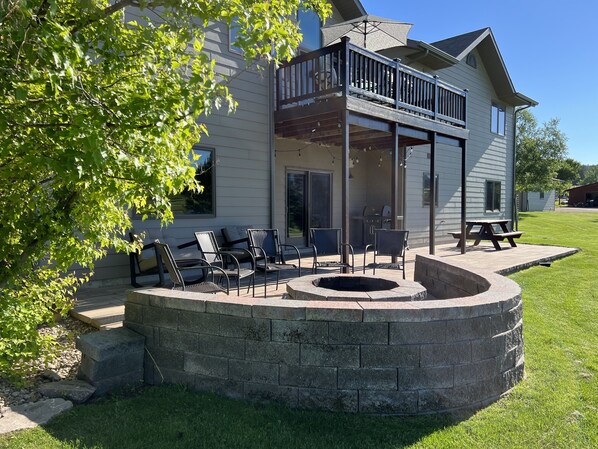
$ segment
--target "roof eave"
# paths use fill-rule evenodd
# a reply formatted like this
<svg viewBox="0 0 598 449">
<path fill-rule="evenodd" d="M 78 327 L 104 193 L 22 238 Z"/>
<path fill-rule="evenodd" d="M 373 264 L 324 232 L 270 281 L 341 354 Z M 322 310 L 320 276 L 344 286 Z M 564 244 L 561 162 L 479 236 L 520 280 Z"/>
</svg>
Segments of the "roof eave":
<svg viewBox="0 0 598 449">
<path fill-rule="evenodd" d="M 538 106 L 539 102 L 519 92 L 515 92 L 507 101 L 514 106 L 526 106 L 533 107 Z"/>
<path fill-rule="evenodd" d="M 412 41 L 420 51 L 414 53 L 408 56 L 409 61 L 412 63 L 417 61 L 433 69 L 440 69 L 449 67 L 458 63 L 459 60 L 445 52 L 423 41 Z"/>
</svg>

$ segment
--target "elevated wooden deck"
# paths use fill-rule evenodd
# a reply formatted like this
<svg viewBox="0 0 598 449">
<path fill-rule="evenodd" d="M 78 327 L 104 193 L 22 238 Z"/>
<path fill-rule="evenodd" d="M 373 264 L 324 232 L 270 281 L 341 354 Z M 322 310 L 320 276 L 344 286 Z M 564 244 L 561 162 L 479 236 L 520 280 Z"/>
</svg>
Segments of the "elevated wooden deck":
<svg viewBox="0 0 598 449">
<path fill-rule="evenodd" d="M 362 145 L 390 146 L 392 142 L 392 127 L 398 124 L 402 143 L 407 145 L 428 142 L 428 132 L 434 132 L 447 138 L 467 139 L 467 92 L 450 85 L 434 76 L 417 71 L 400 63 L 352 44 L 346 38 L 340 43 L 298 56 L 278 69 L 276 75 L 276 105 L 275 118 L 277 135 L 333 145 L 341 145 L 339 111 L 350 111 L 351 143 L 358 147 Z"/>
</svg>

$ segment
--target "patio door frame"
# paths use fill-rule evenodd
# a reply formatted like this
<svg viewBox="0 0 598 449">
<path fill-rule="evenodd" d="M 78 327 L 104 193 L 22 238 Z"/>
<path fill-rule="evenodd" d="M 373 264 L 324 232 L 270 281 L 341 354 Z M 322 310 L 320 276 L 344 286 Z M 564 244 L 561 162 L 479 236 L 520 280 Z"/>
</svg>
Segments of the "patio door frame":
<svg viewBox="0 0 598 449">
<path fill-rule="evenodd" d="M 285 175 L 285 242 L 300 247 L 307 247 L 309 244 L 309 228 L 315 226 L 312 222 L 314 217 L 314 202 L 312 201 L 313 175 L 326 175 L 328 178 L 328 210 L 327 223 L 317 225 L 321 227 L 332 227 L 333 193 L 333 172 L 328 170 L 323 170 L 303 168 L 287 168 Z M 289 213 L 290 215 L 289 193 L 289 175 L 299 175 L 304 177 L 304 195 L 302 207 L 303 223 L 303 232 L 301 236 L 291 236 L 289 232 L 290 222 Z M 324 195 L 326 192 L 319 191 L 318 196 Z"/>
</svg>

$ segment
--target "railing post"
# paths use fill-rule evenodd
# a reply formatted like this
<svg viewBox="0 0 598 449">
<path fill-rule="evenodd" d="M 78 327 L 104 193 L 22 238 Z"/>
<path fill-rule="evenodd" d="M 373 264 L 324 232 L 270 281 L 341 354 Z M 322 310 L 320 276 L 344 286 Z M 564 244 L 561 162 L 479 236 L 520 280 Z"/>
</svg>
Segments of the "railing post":
<svg viewBox="0 0 598 449">
<path fill-rule="evenodd" d="M 464 124 L 464 128 L 467 129 L 467 111 L 468 93 L 468 89 L 464 89 L 463 91 L 464 93 L 464 97 L 462 115 Z"/>
<path fill-rule="evenodd" d="M 343 84 L 342 89 L 342 93 L 343 97 L 349 97 L 350 77 L 350 49 L 349 45 L 350 41 L 350 37 L 345 36 L 341 38 L 342 47 L 341 45 L 341 53 L 342 63 L 341 68 L 342 70 L 340 79 L 342 80 Z"/>
<path fill-rule="evenodd" d="M 437 118 L 439 103 L 439 90 L 438 79 L 439 79 L 438 75 L 434 75 L 434 98 L 433 109 L 434 107 L 433 113 L 433 117 L 435 121 Z"/>
<path fill-rule="evenodd" d="M 280 98 L 281 92 L 280 71 L 283 69 L 279 67 L 275 69 L 276 76 L 275 95 L 275 110 L 280 110 Z"/>
<path fill-rule="evenodd" d="M 395 108 L 399 110 L 400 102 L 400 67 L 400 63 L 401 59 L 400 58 L 396 58 L 394 59 L 395 65 L 395 78 L 394 82 L 395 98 Z"/>
</svg>

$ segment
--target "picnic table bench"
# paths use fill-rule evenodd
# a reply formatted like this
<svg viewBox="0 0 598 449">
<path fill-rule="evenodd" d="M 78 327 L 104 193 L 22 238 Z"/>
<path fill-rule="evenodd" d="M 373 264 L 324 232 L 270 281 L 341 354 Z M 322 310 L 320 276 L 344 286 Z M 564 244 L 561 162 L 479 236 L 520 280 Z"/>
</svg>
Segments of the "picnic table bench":
<svg viewBox="0 0 598 449">
<path fill-rule="evenodd" d="M 524 233 L 520 231 L 509 231 L 507 227 L 508 219 L 497 219 L 495 220 L 476 220 L 466 221 L 466 240 L 474 240 L 474 246 L 477 246 L 482 240 L 491 241 L 496 250 L 501 250 L 500 242 L 506 239 L 512 248 L 517 246 L 514 239 L 518 238 Z M 453 238 L 458 239 L 457 247 L 460 247 L 462 242 L 462 237 L 461 232 L 450 232 L 449 234 L 453 236 Z M 497 232 L 493 226 L 499 226 L 501 231 Z M 473 231 L 474 227 L 480 227 L 477 230 Z"/>
</svg>

